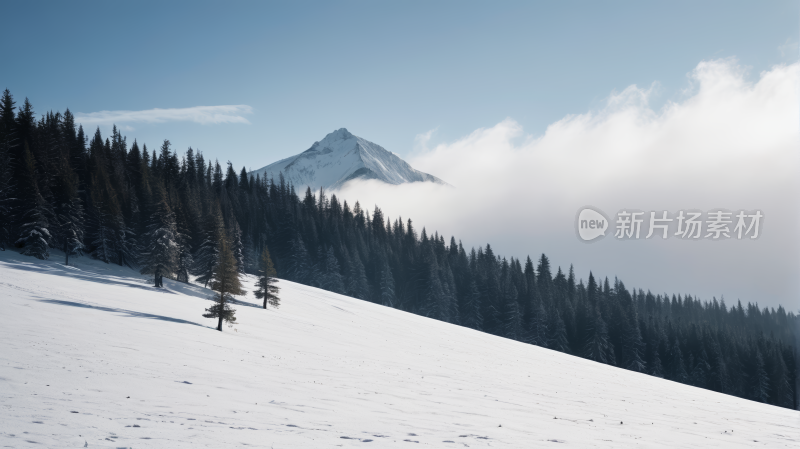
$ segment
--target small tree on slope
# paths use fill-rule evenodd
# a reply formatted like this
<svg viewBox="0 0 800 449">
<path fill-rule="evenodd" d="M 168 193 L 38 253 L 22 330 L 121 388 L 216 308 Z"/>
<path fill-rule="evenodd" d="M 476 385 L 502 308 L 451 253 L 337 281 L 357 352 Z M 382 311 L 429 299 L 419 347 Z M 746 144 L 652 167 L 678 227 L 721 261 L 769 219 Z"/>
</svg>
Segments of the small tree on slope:
<svg viewBox="0 0 800 449">
<path fill-rule="evenodd" d="M 235 311 L 229 304 L 233 300 L 232 295 L 241 295 L 246 292 L 242 291 L 237 262 L 227 240 L 224 238 L 220 240 L 218 262 L 214 269 L 211 281 L 211 286 L 212 290 L 219 292 L 219 296 L 214 296 L 214 300 L 215 304 L 208 308 L 203 316 L 207 318 L 218 318 L 218 323 L 217 330 L 222 331 L 223 321 L 230 322 L 236 322 Z"/>
<path fill-rule="evenodd" d="M 256 298 L 264 300 L 262 308 L 267 309 L 268 304 L 277 308 L 280 304 L 280 300 L 278 296 L 279 288 L 275 283 L 277 282 L 276 275 L 276 271 L 272 262 L 268 248 L 265 246 L 263 251 L 259 259 L 259 268 L 258 272 L 259 276 L 256 286 L 257 288 L 254 292 Z"/>
</svg>

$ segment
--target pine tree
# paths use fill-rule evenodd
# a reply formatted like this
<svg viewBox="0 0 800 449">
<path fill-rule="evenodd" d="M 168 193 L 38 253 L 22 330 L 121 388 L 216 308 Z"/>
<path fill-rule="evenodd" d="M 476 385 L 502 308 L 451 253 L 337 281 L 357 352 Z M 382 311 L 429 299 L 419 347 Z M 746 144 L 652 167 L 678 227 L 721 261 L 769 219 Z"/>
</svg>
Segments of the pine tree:
<svg viewBox="0 0 800 449">
<path fill-rule="evenodd" d="M 380 304 L 390 307 L 394 307 L 396 302 L 394 277 L 388 263 L 385 260 L 380 273 L 380 280 L 379 284 L 380 294 Z"/>
<path fill-rule="evenodd" d="M 344 293 L 344 281 L 341 272 L 340 266 L 336 258 L 332 246 L 326 252 L 320 247 L 320 263 L 317 270 L 318 281 L 320 288 L 337 293 Z"/>
<path fill-rule="evenodd" d="M 631 302 L 629 313 L 622 325 L 624 326 L 623 333 L 623 354 L 621 354 L 626 369 L 638 372 L 645 372 L 645 364 L 641 356 L 643 346 L 644 346 L 639 328 L 638 319 L 635 308 Z"/>
<path fill-rule="evenodd" d="M 462 324 L 467 327 L 480 331 L 483 330 L 483 321 L 481 313 L 480 297 L 480 293 L 474 279 L 471 279 L 466 294 L 465 305 L 465 309 L 462 315 Z"/>
<path fill-rule="evenodd" d="M 756 348 L 755 353 L 753 371 L 751 378 L 751 394 L 754 400 L 761 402 L 766 403 L 769 397 L 770 390 L 769 387 L 769 379 L 766 371 L 763 357 L 760 350 Z"/>
<path fill-rule="evenodd" d="M 146 246 L 142 255 L 143 266 L 141 270 L 141 274 L 153 274 L 155 287 L 163 287 L 163 276 L 172 277 L 177 267 L 178 257 L 178 245 L 176 241 L 176 232 L 175 216 L 163 198 L 156 206 L 156 211 L 151 219 L 145 239 Z"/>
<path fill-rule="evenodd" d="M 4 250 L 11 237 L 12 230 L 11 215 L 12 210 L 11 206 L 14 199 L 12 193 L 14 185 L 12 181 L 12 149 L 16 142 L 15 133 L 14 111 L 15 107 L 13 98 L 7 88 L 0 99 L 0 250 Z"/>
<path fill-rule="evenodd" d="M 354 252 L 349 262 L 346 279 L 346 295 L 359 299 L 366 300 L 369 298 L 369 288 L 364 267 L 357 252 Z"/>
<path fill-rule="evenodd" d="M 237 270 L 244 275 L 245 272 L 245 260 L 244 247 L 242 239 L 242 232 L 237 222 L 234 220 L 231 229 L 232 252 L 237 263 Z"/>
<path fill-rule="evenodd" d="M 601 315 L 598 307 L 586 306 L 590 308 L 587 314 L 589 319 L 587 332 L 588 338 L 584 346 L 583 357 L 602 363 L 612 364 L 613 358 L 613 350 L 609 344 L 606 324 Z"/>
<path fill-rule="evenodd" d="M 306 284 L 311 280 L 312 274 L 309 266 L 308 255 L 305 245 L 301 236 L 298 234 L 292 241 L 286 272 L 288 278 L 299 283 Z"/>
<path fill-rule="evenodd" d="M 276 308 L 280 306 L 280 299 L 278 296 L 279 288 L 277 284 L 276 272 L 268 249 L 265 245 L 259 259 L 257 288 L 254 292 L 256 298 L 263 299 L 263 308 L 266 309 L 268 304 Z"/>
<path fill-rule="evenodd" d="M 68 166 L 67 161 L 63 161 L 57 176 L 56 187 L 54 191 L 56 224 L 54 228 L 55 239 L 59 247 L 65 252 L 65 265 L 69 265 L 69 256 L 73 254 L 80 254 L 84 248 L 84 214 L 77 188 L 78 179 Z"/>
<path fill-rule="evenodd" d="M 673 344 L 671 352 L 671 360 L 670 364 L 672 367 L 672 375 L 671 379 L 677 382 L 683 383 L 687 383 L 688 379 L 688 375 L 685 366 L 681 349 L 676 340 Z"/>
<path fill-rule="evenodd" d="M 217 330 L 222 331 L 223 321 L 228 322 L 236 322 L 235 311 L 230 305 L 233 300 L 233 295 L 242 295 L 246 293 L 241 288 L 240 274 L 238 270 L 237 263 L 227 239 L 224 238 L 220 240 L 219 249 L 219 259 L 214 269 L 211 281 L 211 289 L 220 294 L 213 297 L 214 305 L 208 308 L 203 316 L 207 318 L 218 318 Z"/>
<path fill-rule="evenodd" d="M 202 283 L 207 287 L 209 282 L 213 275 L 213 270 L 217 263 L 219 256 L 219 242 L 224 239 L 224 232 L 221 215 L 218 205 L 211 206 L 205 217 L 202 237 L 202 241 L 194 257 L 194 261 L 190 272 L 197 277 L 195 282 Z"/>
<path fill-rule="evenodd" d="M 49 213 L 48 206 L 39 191 L 36 180 L 36 174 L 34 160 L 26 142 L 24 146 L 22 163 L 20 169 L 20 184 L 19 189 L 20 203 L 18 215 L 19 227 L 18 237 L 15 243 L 17 247 L 23 248 L 21 254 L 35 257 L 39 259 L 46 259 L 50 256 L 48 248 L 51 240 L 48 217 Z"/>
<path fill-rule="evenodd" d="M 553 317 L 552 324 L 550 327 L 551 331 L 549 345 L 550 348 L 565 353 L 569 353 L 569 342 L 567 336 L 567 332 L 565 324 L 558 310 L 555 310 L 550 312 Z"/>
</svg>

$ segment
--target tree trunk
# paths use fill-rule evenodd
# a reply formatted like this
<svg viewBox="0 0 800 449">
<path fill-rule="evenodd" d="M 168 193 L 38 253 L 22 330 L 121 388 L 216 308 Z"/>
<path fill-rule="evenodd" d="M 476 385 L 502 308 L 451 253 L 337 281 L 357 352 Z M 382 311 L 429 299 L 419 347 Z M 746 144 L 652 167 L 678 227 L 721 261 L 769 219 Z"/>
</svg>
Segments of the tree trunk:
<svg viewBox="0 0 800 449">
<path fill-rule="evenodd" d="M 224 299 L 224 291 L 219 294 L 221 295 L 219 304 L 220 310 L 218 311 L 219 317 L 219 319 L 217 329 L 218 331 L 222 331 L 224 304 L 225 306 Z"/>
<path fill-rule="evenodd" d="M 68 267 L 69 255 L 69 246 L 68 242 L 65 242 L 64 250 L 65 254 L 65 265 L 67 265 Z"/>
<path fill-rule="evenodd" d="M 154 274 L 154 287 L 158 288 L 159 286 L 159 274 L 157 270 Z"/>
</svg>

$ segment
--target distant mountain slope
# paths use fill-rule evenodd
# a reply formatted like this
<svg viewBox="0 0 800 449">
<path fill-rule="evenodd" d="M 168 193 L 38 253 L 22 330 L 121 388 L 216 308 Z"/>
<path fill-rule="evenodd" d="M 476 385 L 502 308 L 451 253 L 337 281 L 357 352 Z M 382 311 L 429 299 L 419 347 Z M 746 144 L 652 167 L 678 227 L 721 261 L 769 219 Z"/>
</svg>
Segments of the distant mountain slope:
<svg viewBox="0 0 800 449">
<path fill-rule="evenodd" d="M 335 190 L 351 179 L 377 179 L 389 184 L 399 184 L 413 182 L 431 182 L 441 184 L 447 184 L 437 177 L 416 170 L 398 156 L 378 145 L 350 133 L 344 127 L 329 134 L 322 140 L 313 144 L 309 149 L 299 154 L 276 162 L 260 169 L 252 171 L 253 175 L 258 174 L 263 177 L 278 179 L 280 173 L 300 191 L 308 186 L 315 190 L 321 187 Z"/>
<path fill-rule="evenodd" d="M 0 252 L 0 299 L 6 319 L 0 330 L 0 447 L 97 448 L 131 447 L 136 448 L 393 448 L 689 448 L 798 447 L 799 412 L 709 391 L 610 366 L 283 280 L 279 281 L 282 302 L 279 309 L 262 310 L 251 292 L 237 300 L 237 324 L 217 333 L 215 320 L 201 317 L 212 291 L 164 279 L 165 289 L 156 289 L 136 271 L 84 257 L 73 258 L 74 267 L 23 256 L 9 250 Z M 246 275 L 245 291 L 253 291 L 255 278 Z"/>
</svg>

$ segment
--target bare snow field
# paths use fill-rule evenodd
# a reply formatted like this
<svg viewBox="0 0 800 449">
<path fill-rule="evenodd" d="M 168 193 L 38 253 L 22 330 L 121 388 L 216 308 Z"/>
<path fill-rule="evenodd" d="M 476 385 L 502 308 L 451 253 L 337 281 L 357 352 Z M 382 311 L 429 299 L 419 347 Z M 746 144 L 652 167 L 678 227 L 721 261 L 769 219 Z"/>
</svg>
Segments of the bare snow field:
<svg viewBox="0 0 800 449">
<path fill-rule="evenodd" d="M 692 447 L 800 447 L 800 412 L 752 402 L 627 371 L 281 280 L 282 306 L 277 310 L 261 310 L 251 292 L 237 307 L 238 324 L 217 333 L 214 320 L 201 317 L 211 291 L 166 280 L 164 290 L 155 289 L 135 271 L 81 257 L 71 267 L 52 261 L 40 261 L 10 251 L 0 252 L 0 344 L 0 447 L 224 448 L 231 447 L 302 448 L 351 447 L 556 447 Z M 252 291 L 253 277 L 245 282 Z"/>
</svg>

